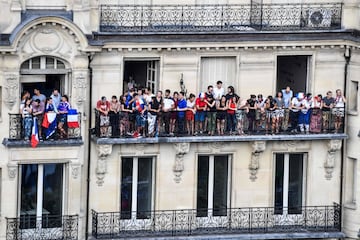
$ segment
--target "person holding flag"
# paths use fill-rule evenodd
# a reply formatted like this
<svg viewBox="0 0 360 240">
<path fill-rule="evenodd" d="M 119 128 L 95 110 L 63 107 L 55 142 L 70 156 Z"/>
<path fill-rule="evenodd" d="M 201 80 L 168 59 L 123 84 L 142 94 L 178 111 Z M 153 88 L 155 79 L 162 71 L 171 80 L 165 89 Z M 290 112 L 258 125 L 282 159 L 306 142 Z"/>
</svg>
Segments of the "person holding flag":
<svg viewBox="0 0 360 240">
<path fill-rule="evenodd" d="M 42 124 L 42 127 L 46 128 L 45 129 L 45 133 L 46 139 L 47 139 L 51 138 L 56 131 L 56 127 L 57 123 L 56 120 L 56 115 L 57 115 L 55 111 L 56 111 L 52 98 L 50 97 L 51 98 L 47 98 L 47 104 L 46 102 L 45 112 Z"/>
<path fill-rule="evenodd" d="M 70 108 L 70 104 L 68 102 L 68 97 L 67 95 L 63 95 L 59 104 L 58 109 L 57 107 L 58 113 L 58 129 L 60 134 L 60 138 L 66 138 L 67 136 L 67 134 L 64 128 L 64 124 L 66 123 L 67 119 L 67 115 Z"/>
</svg>

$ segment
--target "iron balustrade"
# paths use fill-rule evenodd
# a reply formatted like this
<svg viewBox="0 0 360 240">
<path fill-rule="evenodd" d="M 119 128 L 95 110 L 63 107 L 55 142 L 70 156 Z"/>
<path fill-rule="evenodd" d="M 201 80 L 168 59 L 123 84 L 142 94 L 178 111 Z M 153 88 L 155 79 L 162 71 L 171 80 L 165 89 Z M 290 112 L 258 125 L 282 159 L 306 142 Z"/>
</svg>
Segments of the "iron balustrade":
<svg viewBox="0 0 360 240">
<path fill-rule="evenodd" d="M 9 240 L 17 239 L 18 240 L 53 240 L 57 239 L 68 240 L 78 240 L 78 215 L 51 216 L 42 215 L 44 217 L 30 217 L 26 216 L 15 218 L 6 218 L 6 239 Z"/>
<path fill-rule="evenodd" d="M 266 111 L 256 110 L 256 114 L 255 121 L 253 121 L 252 131 L 249 130 L 249 119 L 245 116 L 243 120 L 243 128 L 245 132 L 245 135 L 265 135 L 273 133 L 274 134 L 312 134 L 324 133 L 328 134 L 339 133 L 344 133 L 344 126 L 346 114 L 345 108 L 333 107 L 331 110 L 326 112 L 319 109 L 310 109 L 310 128 L 313 120 L 311 115 L 318 113 L 321 118 L 317 124 L 320 124 L 318 132 L 311 131 L 301 131 L 297 125 L 296 129 L 297 129 L 296 133 L 290 131 L 291 127 L 291 110 L 287 109 L 284 109 L 284 116 L 281 121 L 279 119 L 279 132 L 277 133 L 272 128 L 273 124 L 272 121 L 274 119 L 269 119 L 270 114 Z M 109 117 L 105 126 L 100 126 L 100 114 L 98 110 L 94 108 L 95 114 L 95 124 L 94 133 L 96 137 L 105 138 L 117 138 L 121 137 L 124 138 L 133 137 L 132 133 L 136 130 L 135 117 L 136 112 L 123 114 L 121 113 L 113 117 Z M 158 134 L 159 137 L 169 137 L 170 135 L 165 133 L 163 122 L 161 122 Z M 175 137 L 191 136 L 186 133 L 178 134 L 177 131 L 177 126 L 175 126 Z M 125 133 L 122 135 L 119 129 L 121 124 L 124 124 Z M 206 131 L 202 134 L 198 134 L 197 136 L 207 136 Z M 144 129 L 146 137 L 147 129 L 147 121 Z M 238 130 L 236 126 L 234 135 L 238 135 Z M 125 117 L 126 119 L 126 124 L 123 123 Z M 338 128 L 336 130 L 336 124 L 339 124 Z M 131 113 L 134 117 L 130 117 Z M 336 117 L 341 115 L 343 117 Z M 228 131 L 225 135 L 229 134 Z M 118 128 L 115 131 L 114 128 Z"/>
<path fill-rule="evenodd" d="M 21 114 L 17 114 L 9 113 L 9 140 L 23 140 L 24 138 L 24 131 L 22 115 Z M 79 128 L 68 128 L 66 123 L 65 121 L 64 128 L 67 132 L 67 138 L 65 139 L 77 139 L 81 138 L 81 114 L 82 113 L 78 112 L 78 116 Z M 60 137 L 59 140 L 61 140 Z"/>
<path fill-rule="evenodd" d="M 342 3 L 302 3 L 280 4 L 263 4 L 259 3 L 245 4 L 189 5 L 108 5 L 104 4 L 100 6 L 100 32 L 135 33 L 141 32 L 156 33 L 166 32 L 181 33 L 191 32 L 195 33 L 202 32 L 230 32 L 255 31 L 313 30 L 328 30 L 341 28 L 342 14 Z"/>
<path fill-rule="evenodd" d="M 303 232 L 340 232 L 341 206 L 335 203 L 331 206 L 305 206 L 297 208 L 297 214 L 288 214 L 288 208 L 282 208 L 282 214 L 278 214 L 280 210 L 273 207 L 262 207 L 222 209 L 224 214 L 220 216 L 216 216 L 209 214 L 204 217 L 197 217 L 197 209 L 183 210 L 154 211 L 143 213 L 99 212 L 92 210 L 92 236 L 98 239 L 108 239 L 132 237 L 171 236 L 218 234 L 284 233 Z M 141 219 L 134 219 L 138 215 L 145 216 Z M 210 209 L 205 211 L 212 212 Z"/>
</svg>

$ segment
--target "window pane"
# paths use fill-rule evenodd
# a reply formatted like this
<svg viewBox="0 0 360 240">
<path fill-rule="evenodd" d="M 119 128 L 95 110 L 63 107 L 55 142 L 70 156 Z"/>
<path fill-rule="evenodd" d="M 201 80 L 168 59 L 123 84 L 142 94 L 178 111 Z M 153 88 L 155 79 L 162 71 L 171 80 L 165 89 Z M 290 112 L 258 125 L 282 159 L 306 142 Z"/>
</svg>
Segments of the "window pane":
<svg viewBox="0 0 360 240">
<path fill-rule="evenodd" d="M 214 178 L 213 201 L 213 215 L 216 216 L 226 216 L 227 214 L 227 206 L 228 184 L 228 160 L 227 156 L 215 156 L 214 159 Z"/>
<path fill-rule="evenodd" d="M 21 165 L 21 195 L 20 218 L 21 216 L 20 227 L 21 229 L 28 228 L 34 228 L 36 225 L 36 219 L 37 197 L 37 186 L 38 170 L 38 166 L 34 164 L 29 165 Z"/>
<path fill-rule="evenodd" d="M 284 174 L 284 154 L 276 154 L 275 165 L 275 208 L 274 213 L 277 214 L 282 214 L 283 210 L 283 194 L 284 188 L 283 190 Z"/>
<path fill-rule="evenodd" d="M 32 64 L 31 68 L 34 69 L 40 69 L 40 57 L 37 57 L 32 59 L 31 58 Z"/>
<path fill-rule="evenodd" d="M 288 208 L 288 213 L 291 214 L 300 214 L 301 212 L 302 200 L 302 196 L 303 174 L 303 155 L 301 154 L 290 154 L 289 157 L 289 177 Z"/>
<path fill-rule="evenodd" d="M 57 60 L 57 64 L 56 68 L 59 69 L 65 69 L 65 66 L 63 62 L 59 60 Z"/>
<path fill-rule="evenodd" d="M 53 58 L 47 57 L 46 60 L 46 69 L 54 69 L 54 63 L 55 59 Z"/>
<path fill-rule="evenodd" d="M 43 220 L 43 227 L 60 227 L 61 225 L 62 206 L 63 192 L 63 164 L 44 164 L 43 187 L 43 214 L 42 212 Z M 50 217 L 55 216 L 57 217 Z"/>
<path fill-rule="evenodd" d="M 197 189 L 197 216 L 199 217 L 203 217 L 207 216 L 208 202 L 208 191 L 209 171 L 209 158 L 206 156 L 199 156 L 198 161 L 198 168 Z"/>
<path fill-rule="evenodd" d="M 151 214 L 151 210 L 152 188 L 152 158 L 139 158 L 138 161 L 138 172 L 137 195 L 137 218 L 139 219 L 143 219 L 150 218 Z"/>
<path fill-rule="evenodd" d="M 132 177 L 133 167 L 133 159 L 131 158 L 122 158 L 121 183 L 121 218 L 124 219 L 130 219 L 131 217 L 131 213 L 132 193 L 132 185 L 133 181 Z"/>
</svg>

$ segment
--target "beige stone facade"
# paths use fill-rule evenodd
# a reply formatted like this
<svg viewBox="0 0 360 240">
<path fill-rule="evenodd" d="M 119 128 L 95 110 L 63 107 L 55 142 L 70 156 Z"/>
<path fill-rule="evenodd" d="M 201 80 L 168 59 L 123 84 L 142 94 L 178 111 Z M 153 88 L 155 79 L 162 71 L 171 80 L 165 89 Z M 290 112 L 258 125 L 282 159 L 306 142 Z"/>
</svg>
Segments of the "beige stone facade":
<svg viewBox="0 0 360 240">
<path fill-rule="evenodd" d="M 76 239 L 95 238 L 95 234 L 94 217 L 93 212 L 122 214 L 122 179 L 126 161 L 131 162 L 131 167 L 138 170 L 141 158 L 149 161 L 150 196 L 148 204 L 150 211 L 198 209 L 200 163 L 209 161 L 209 168 L 214 170 L 217 156 L 224 157 L 226 161 L 223 193 L 225 208 L 275 208 L 275 203 L 280 201 L 284 210 L 290 203 L 281 197 L 297 194 L 302 207 L 340 205 L 341 215 L 330 220 L 342 222 L 339 231 L 320 231 L 313 235 L 303 235 L 299 238 L 341 238 L 356 239 L 360 236 L 360 150 L 359 84 L 360 74 L 360 13 L 360 6 L 357 0 L 344 0 L 341 5 L 341 27 L 336 29 L 279 30 L 269 31 L 256 29 L 232 32 L 114 32 L 101 32 L 101 6 L 109 4 L 136 6 L 154 5 L 159 6 L 172 5 L 174 1 L 160 0 L 138 1 L 98 1 L 92 0 L 60 1 L 0 1 L 0 137 L 4 140 L 0 148 L 2 158 L 0 162 L 0 239 L 37 239 L 35 228 L 44 229 L 44 207 L 46 195 L 46 171 L 59 166 L 58 189 L 61 193 L 56 201 L 61 216 L 76 216 L 77 222 Z M 232 85 L 241 98 L 246 99 L 252 94 L 274 95 L 287 82 L 281 82 L 279 75 L 288 70 L 281 63 L 280 58 L 292 57 L 291 72 L 284 75 L 294 79 L 298 75 L 302 85 L 297 87 L 314 94 L 324 94 L 329 90 L 343 89 L 347 97 L 345 128 L 344 133 L 338 134 L 232 136 L 139 139 L 99 138 L 93 134 L 96 102 L 103 96 L 120 95 L 126 91 L 128 64 L 155 64 L 154 90 L 181 90 L 181 84 L 188 93 L 199 94 L 208 85 L 223 79 L 225 87 Z M 28 86 L 34 87 L 45 82 L 49 83 L 53 76 L 63 94 L 68 94 L 71 106 L 77 109 L 81 117 L 81 127 L 77 130 L 80 138 L 40 142 L 38 148 L 32 148 L 23 139 L 11 138 L 12 127 L 16 124 L 10 120 L 12 115 L 19 113 L 21 92 Z M 28 215 L 40 217 L 43 223 L 32 223 L 26 228 L 20 222 L 11 225 L 8 219 L 19 218 L 23 215 L 25 193 L 35 194 L 37 198 L 31 203 L 43 206 Z M 277 188 L 277 170 L 289 178 L 296 175 L 291 169 L 291 161 L 299 163 L 294 169 L 300 170 L 297 192 L 293 193 L 287 183 Z M 185 0 L 177 4 L 195 6 L 202 4 L 242 5 L 248 6 L 261 1 L 219 1 Z M 43 187 L 26 188 L 26 167 L 36 167 L 36 181 Z M 264 1 L 263 4 L 293 4 L 293 1 Z M 290 215 L 286 212 L 275 216 L 280 222 Z M 133 214 L 130 218 L 134 220 L 133 230 L 140 230 Z M 302 64 L 306 66 L 303 72 L 293 70 Z M 131 175 L 131 187 L 140 181 Z M 295 235 L 279 235 L 278 238 L 298 238 Z M 286 189 L 287 193 L 278 198 L 277 191 Z M 337 1 L 316 1 L 316 4 L 337 3 Z M 281 160 L 285 164 L 280 171 L 276 164 Z M 230 74 L 219 80 L 218 75 L 226 72 Z M 131 199 L 133 206 L 137 201 L 134 195 Z M 216 178 L 209 170 L 207 177 Z M 217 199 L 209 197 L 209 205 Z M 38 61 L 39 67 L 29 67 Z M 300 1 L 301 5 L 314 1 Z M 208 193 L 214 194 L 215 185 Z M 55 226 L 65 232 L 70 230 Z M 48 64 L 48 60 L 59 64 Z"/>
</svg>

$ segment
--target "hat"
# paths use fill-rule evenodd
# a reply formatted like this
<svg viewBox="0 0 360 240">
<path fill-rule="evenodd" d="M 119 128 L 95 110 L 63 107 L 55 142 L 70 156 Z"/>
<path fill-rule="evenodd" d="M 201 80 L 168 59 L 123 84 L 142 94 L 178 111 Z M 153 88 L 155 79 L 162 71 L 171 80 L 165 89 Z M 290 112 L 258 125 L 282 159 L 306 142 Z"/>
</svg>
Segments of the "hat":
<svg viewBox="0 0 360 240">
<path fill-rule="evenodd" d="M 199 98 L 205 98 L 206 94 L 205 92 L 201 92 L 199 95 Z"/>
<path fill-rule="evenodd" d="M 297 94 L 297 98 L 300 99 L 304 99 L 304 93 L 300 92 Z"/>
</svg>

